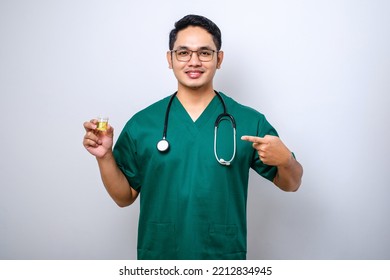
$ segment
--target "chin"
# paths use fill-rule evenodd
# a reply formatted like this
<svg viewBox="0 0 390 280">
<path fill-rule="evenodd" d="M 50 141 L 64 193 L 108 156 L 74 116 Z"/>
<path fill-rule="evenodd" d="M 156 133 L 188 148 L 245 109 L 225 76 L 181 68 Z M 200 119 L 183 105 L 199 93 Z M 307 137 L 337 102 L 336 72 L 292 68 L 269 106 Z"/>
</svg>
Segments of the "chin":
<svg viewBox="0 0 390 280">
<path fill-rule="evenodd" d="M 208 88 L 209 86 L 209 84 L 201 83 L 184 83 L 186 84 L 181 84 L 185 87 L 189 89 L 196 90 L 202 89 L 204 88 Z"/>
<path fill-rule="evenodd" d="M 181 83 L 181 87 L 193 90 L 196 90 L 204 87 L 204 85 L 197 84 L 193 84 L 187 83 L 185 84 Z"/>
</svg>

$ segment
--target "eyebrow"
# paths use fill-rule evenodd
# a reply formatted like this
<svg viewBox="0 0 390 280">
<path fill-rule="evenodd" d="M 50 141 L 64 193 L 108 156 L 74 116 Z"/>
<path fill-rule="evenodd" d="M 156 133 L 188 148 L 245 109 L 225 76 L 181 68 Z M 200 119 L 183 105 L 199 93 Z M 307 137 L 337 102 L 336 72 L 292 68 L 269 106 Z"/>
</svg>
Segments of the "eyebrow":
<svg viewBox="0 0 390 280">
<path fill-rule="evenodd" d="M 214 49 L 208 46 L 203 46 L 201 47 L 200 47 L 196 50 L 212 50 Z M 175 49 L 186 50 L 190 50 L 190 48 L 186 46 L 179 46 Z"/>
</svg>

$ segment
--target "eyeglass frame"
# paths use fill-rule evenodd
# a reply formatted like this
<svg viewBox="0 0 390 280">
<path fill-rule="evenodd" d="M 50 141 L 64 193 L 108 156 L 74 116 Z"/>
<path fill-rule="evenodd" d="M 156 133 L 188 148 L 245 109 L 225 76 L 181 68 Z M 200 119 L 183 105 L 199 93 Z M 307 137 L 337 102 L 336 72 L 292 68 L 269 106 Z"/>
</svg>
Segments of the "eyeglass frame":
<svg viewBox="0 0 390 280">
<path fill-rule="evenodd" d="M 220 51 L 206 48 L 202 48 L 194 51 L 186 48 L 180 48 L 182 49 L 170 50 L 171 54 L 174 53 L 177 60 L 181 62 L 187 62 L 191 60 L 192 58 L 193 53 L 196 52 L 197 54 L 198 59 L 202 62 L 209 62 L 213 60 L 215 52 L 216 53 L 218 54 Z M 180 60 L 178 57 L 177 52 L 180 51 L 187 51 L 191 54 L 189 54 L 189 59 L 187 60 Z M 212 52 L 210 60 L 202 60 L 202 59 L 199 53 L 203 51 L 210 51 Z"/>
</svg>

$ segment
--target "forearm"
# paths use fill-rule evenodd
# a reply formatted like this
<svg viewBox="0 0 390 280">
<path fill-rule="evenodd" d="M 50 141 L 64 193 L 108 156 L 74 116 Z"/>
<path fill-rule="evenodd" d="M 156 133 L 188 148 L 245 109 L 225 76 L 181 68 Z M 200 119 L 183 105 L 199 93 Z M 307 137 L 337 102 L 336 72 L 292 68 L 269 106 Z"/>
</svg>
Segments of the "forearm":
<svg viewBox="0 0 390 280">
<path fill-rule="evenodd" d="M 274 184 L 280 188 L 281 189 L 285 191 L 293 192 L 298 190 L 298 189 L 301 184 L 301 180 L 303 173 L 303 169 L 300 163 L 292 156 L 291 157 L 288 163 L 277 167 L 278 170 L 276 175 L 274 179 Z"/>
<path fill-rule="evenodd" d="M 101 158 L 97 158 L 98 165 L 100 170 L 101 177 L 104 185 L 107 191 L 114 201 L 121 207 L 128 206 L 134 202 L 137 197 L 138 193 L 132 188 L 124 175 L 117 165 L 114 157 L 112 151 Z"/>
</svg>

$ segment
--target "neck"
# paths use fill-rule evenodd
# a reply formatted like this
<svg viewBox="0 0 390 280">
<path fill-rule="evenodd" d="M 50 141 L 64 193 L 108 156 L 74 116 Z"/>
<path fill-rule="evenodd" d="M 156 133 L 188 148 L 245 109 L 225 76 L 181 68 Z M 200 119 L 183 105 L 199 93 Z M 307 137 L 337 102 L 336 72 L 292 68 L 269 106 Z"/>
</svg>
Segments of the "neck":
<svg viewBox="0 0 390 280">
<path fill-rule="evenodd" d="M 208 90 L 187 89 L 183 90 L 184 89 L 178 89 L 177 97 L 194 122 L 199 117 L 214 97 L 215 93 L 212 88 Z"/>
</svg>

